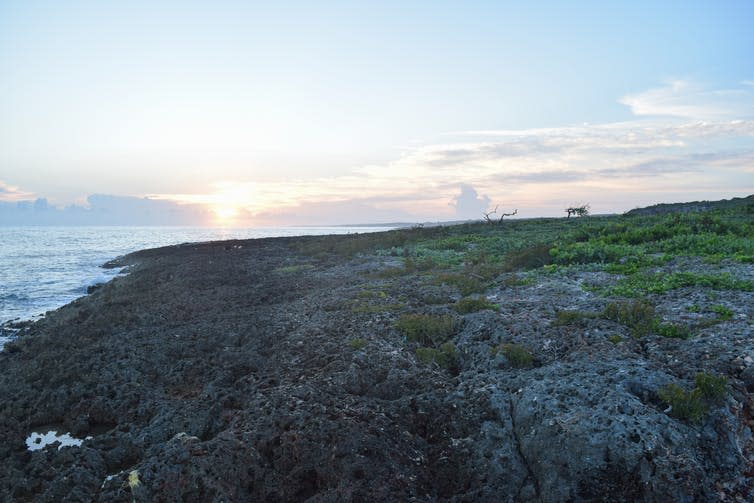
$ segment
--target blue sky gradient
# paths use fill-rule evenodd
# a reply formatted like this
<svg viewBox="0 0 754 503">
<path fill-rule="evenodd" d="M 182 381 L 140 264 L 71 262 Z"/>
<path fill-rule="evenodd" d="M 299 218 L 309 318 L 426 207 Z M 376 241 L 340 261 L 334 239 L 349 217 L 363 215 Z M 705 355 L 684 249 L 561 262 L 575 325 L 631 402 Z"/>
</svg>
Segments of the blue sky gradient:
<svg viewBox="0 0 754 503">
<path fill-rule="evenodd" d="M 453 218 L 453 209 L 465 183 L 494 203 L 510 201 L 529 208 L 527 216 L 552 213 L 569 199 L 587 199 L 609 186 L 619 194 L 600 210 L 617 211 L 662 198 L 731 196 L 754 190 L 752 167 L 754 99 L 754 3 L 750 2 L 277 2 L 193 1 L 72 2 L 7 0 L 0 2 L 0 185 L 6 201 L 46 196 L 53 204 L 85 203 L 92 193 L 158 198 L 212 207 L 243 222 L 288 222 L 299 206 L 319 204 L 337 209 L 320 217 L 335 222 L 351 202 L 376 217 Z M 488 180 L 579 170 L 593 175 L 597 169 L 624 168 L 649 161 L 677 163 L 707 153 L 701 174 L 683 193 L 668 192 L 670 171 L 643 180 L 642 185 L 576 183 L 541 193 L 539 202 L 532 192 Z M 667 133 L 667 144 L 634 144 L 632 152 L 597 152 L 609 124 L 623 139 L 649 128 Z M 487 154 L 453 164 L 453 171 L 425 169 L 426 153 L 479 148 Z M 718 124 L 717 132 L 693 133 L 668 129 L 701 122 Z M 524 141 L 515 157 L 488 144 L 509 145 L 517 130 Z M 404 202 L 383 202 L 399 185 Z M 551 151 L 530 148 L 547 142 Z M 723 174 L 719 159 L 728 155 Z"/>
</svg>

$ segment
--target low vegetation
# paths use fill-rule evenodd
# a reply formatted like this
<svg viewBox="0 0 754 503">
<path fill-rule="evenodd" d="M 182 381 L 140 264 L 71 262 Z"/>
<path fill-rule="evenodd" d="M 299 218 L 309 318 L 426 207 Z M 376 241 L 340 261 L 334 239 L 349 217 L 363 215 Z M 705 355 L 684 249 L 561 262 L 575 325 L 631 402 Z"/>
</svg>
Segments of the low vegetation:
<svg viewBox="0 0 754 503">
<path fill-rule="evenodd" d="M 569 325 L 577 323 L 584 320 L 599 318 L 600 313 L 587 311 L 571 310 L 559 310 L 555 313 L 556 315 L 554 325 L 559 326 Z"/>
<path fill-rule="evenodd" d="M 669 406 L 669 414 L 677 418 L 695 423 L 701 422 L 709 410 L 711 405 L 720 401 L 725 395 L 727 391 L 727 378 L 702 372 L 695 375 L 695 387 L 688 391 L 676 384 L 671 383 L 658 390 L 658 395 L 662 402 Z"/>
<path fill-rule="evenodd" d="M 349 346 L 354 349 L 357 350 L 364 348 L 366 346 L 367 342 L 365 339 L 361 338 L 354 338 L 356 339 L 351 339 L 349 342 Z"/>
<path fill-rule="evenodd" d="M 513 368 L 523 368 L 530 367 L 533 362 L 533 355 L 529 349 L 523 345 L 512 343 L 502 343 L 494 349 L 494 352 L 503 354 Z"/>
<path fill-rule="evenodd" d="M 719 321 L 726 321 L 732 319 L 734 313 L 731 309 L 722 304 L 717 304 L 719 305 L 714 305 L 710 308 L 712 312 L 717 313 Z"/>
<path fill-rule="evenodd" d="M 497 310 L 500 308 L 495 304 L 491 303 L 484 298 L 469 297 L 461 299 L 452 305 L 453 309 L 460 314 L 467 314 L 484 310 Z"/>
<path fill-rule="evenodd" d="M 603 318 L 622 324 L 628 328 L 632 336 L 636 337 L 640 337 L 651 333 L 655 325 L 655 311 L 653 306 L 641 300 L 630 300 L 611 302 L 607 304 L 602 314 Z"/>
<path fill-rule="evenodd" d="M 693 335 L 691 327 L 684 325 L 672 323 L 662 323 L 656 320 L 652 328 L 655 333 L 664 337 L 680 339 L 690 339 Z"/>
<path fill-rule="evenodd" d="M 696 389 L 699 389 L 703 397 L 710 400 L 719 400 L 725 396 L 727 389 L 727 378 L 723 376 L 718 376 L 701 372 L 696 374 L 695 381 Z"/>
<path fill-rule="evenodd" d="M 458 289 L 461 295 L 467 296 L 476 293 L 482 293 L 487 289 L 487 285 L 480 278 L 461 273 L 447 273 L 436 276 L 435 283 L 440 285 L 445 284 L 452 286 Z"/>
<path fill-rule="evenodd" d="M 428 364 L 435 364 L 441 368 L 451 370 L 455 369 L 457 366 L 457 354 L 456 349 L 452 342 L 447 342 L 440 345 L 438 348 L 422 347 L 416 349 L 416 355 L 419 360 Z"/>
<path fill-rule="evenodd" d="M 665 386 L 658 391 L 659 398 L 670 408 L 669 413 L 676 418 L 689 421 L 693 423 L 699 422 L 708 412 L 708 406 L 704 403 L 701 391 L 697 388 L 687 391 L 680 386 L 672 383 Z"/>
<path fill-rule="evenodd" d="M 457 324 L 453 317 L 449 315 L 415 314 L 405 314 L 400 317 L 396 323 L 396 328 L 404 334 L 407 340 L 413 342 L 417 342 L 425 346 L 436 346 L 448 341 L 451 336 L 455 334 L 457 328 Z"/>
<path fill-rule="evenodd" d="M 525 248 L 508 252 L 504 257 L 505 271 L 517 271 L 535 269 L 553 263 L 553 258 L 551 252 L 553 246 L 546 244 L 541 244 Z"/>
</svg>

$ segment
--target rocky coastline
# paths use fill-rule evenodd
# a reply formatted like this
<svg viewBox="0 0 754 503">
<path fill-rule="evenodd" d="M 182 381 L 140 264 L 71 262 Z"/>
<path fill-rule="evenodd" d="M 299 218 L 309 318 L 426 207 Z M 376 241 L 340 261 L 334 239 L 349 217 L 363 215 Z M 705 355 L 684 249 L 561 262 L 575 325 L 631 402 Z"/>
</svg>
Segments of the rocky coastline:
<svg viewBox="0 0 754 503">
<path fill-rule="evenodd" d="M 726 305 L 732 314 L 724 322 L 709 324 L 688 340 L 654 334 L 632 337 L 631 327 L 591 313 L 605 312 L 612 301 L 594 289 L 617 282 L 618 275 L 591 267 L 496 272 L 477 300 L 487 308 L 465 312 L 458 284 L 428 280 L 421 268 L 407 269 L 404 258 L 365 249 L 346 255 L 306 248 L 353 239 L 335 236 L 326 238 L 281 238 L 182 245 L 132 253 L 106 265 L 128 271 L 26 328 L 0 354 L 0 494 L 4 501 L 386 501 L 743 501 L 753 496 L 754 354 L 752 292 L 739 290 L 709 292 L 700 285 L 649 295 L 648 299 L 665 321 L 701 320 L 707 305 Z M 705 397 L 705 414 L 684 419 L 672 414 L 661 392 L 670 385 L 704 391 L 698 376 L 725 376 L 724 393 Z M 421 352 L 421 336 L 411 336 L 410 315 L 448 321 L 448 341 Z M 31 450 L 27 439 L 50 431 L 68 434 L 81 445 L 52 444 Z M 692 257 L 681 257 L 657 267 L 660 272 L 709 270 L 712 266 Z M 745 280 L 754 280 L 754 264 L 724 260 L 713 266 Z M 522 357 L 512 349 L 526 347 Z"/>
</svg>

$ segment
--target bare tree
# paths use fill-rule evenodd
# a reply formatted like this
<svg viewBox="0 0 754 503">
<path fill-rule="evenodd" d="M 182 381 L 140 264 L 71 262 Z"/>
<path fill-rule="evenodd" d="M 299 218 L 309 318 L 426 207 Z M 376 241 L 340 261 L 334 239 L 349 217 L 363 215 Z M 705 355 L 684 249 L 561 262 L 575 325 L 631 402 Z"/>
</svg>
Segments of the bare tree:
<svg viewBox="0 0 754 503">
<path fill-rule="evenodd" d="M 495 220 L 492 219 L 492 215 L 496 214 L 498 209 L 499 205 L 496 205 L 495 209 L 490 212 L 483 212 L 484 220 L 489 224 L 499 223 L 503 222 L 504 218 L 508 216 L 512 216 L 517 214 L 517 208 L 511 213 L 501 213 L 499 219 Z"/>
<path fill-rule="evenodd" d="M 580 217 L 588 216 L 590 212 L 590 206 L 587 202 L 587 204 L 577 205 L 564 209 L 567 214 L 567 218 L 569 218 L 573 215 Z"/>
</svg>

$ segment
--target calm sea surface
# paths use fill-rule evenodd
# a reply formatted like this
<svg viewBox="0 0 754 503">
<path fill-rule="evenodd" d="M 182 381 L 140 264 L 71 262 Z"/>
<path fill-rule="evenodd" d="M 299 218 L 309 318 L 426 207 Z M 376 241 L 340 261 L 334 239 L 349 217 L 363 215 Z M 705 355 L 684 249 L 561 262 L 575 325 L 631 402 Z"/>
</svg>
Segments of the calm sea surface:
<svg viewBox="0 0 754 503">
<path fill-rule="evenodd" d="M 226 229 L 165 227 L 0 227 L 0 325 L 7 321 L 32 319 L 86 294 L 88 285 L 106 281 L 117 274 L 118 270 L 106 270 L 99 267 L 105 262 L 123 254 L 142 249 L 182 243 L 215 240 L 322 234 L 337 234 L 369 232 L 390 229 L 386 227 L 317 227 Z"/>
</svg>

